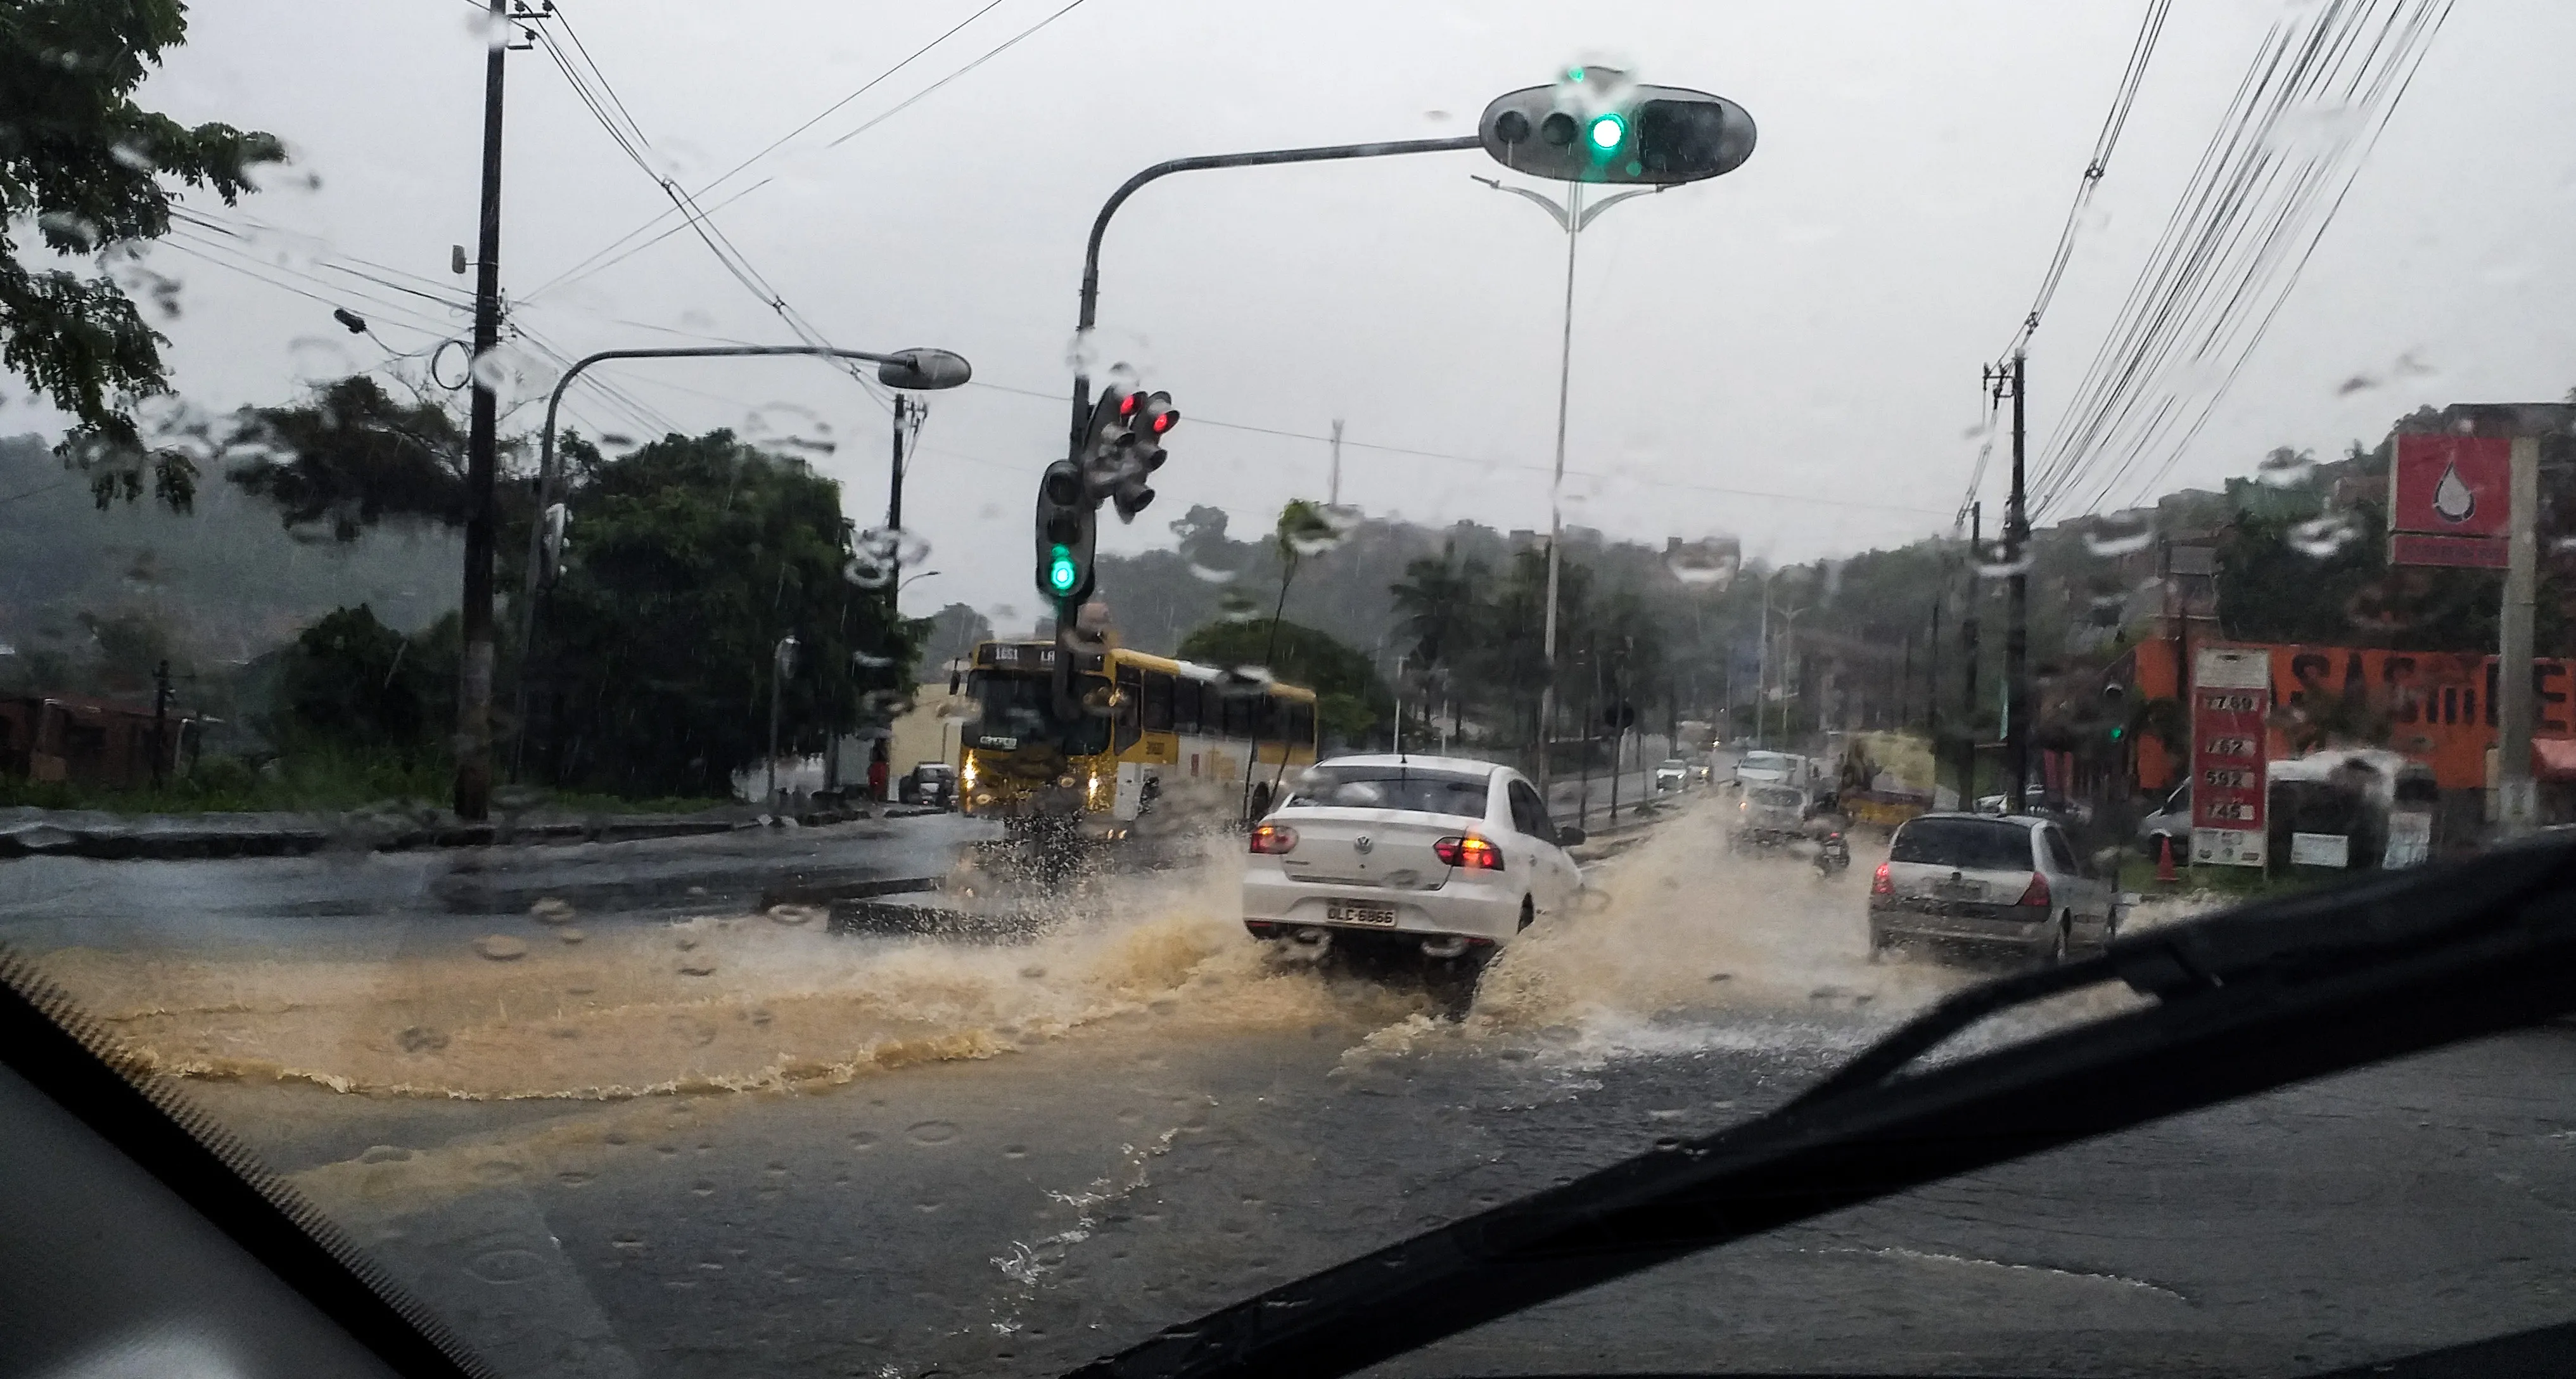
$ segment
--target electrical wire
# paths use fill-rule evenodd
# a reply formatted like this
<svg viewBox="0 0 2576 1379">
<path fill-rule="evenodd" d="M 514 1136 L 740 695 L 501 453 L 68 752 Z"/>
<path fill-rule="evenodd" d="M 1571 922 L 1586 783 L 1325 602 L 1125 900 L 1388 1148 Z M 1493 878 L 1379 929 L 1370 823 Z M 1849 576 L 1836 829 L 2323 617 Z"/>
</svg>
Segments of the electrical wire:
<svg viewBox="0 0 2576 1379">
<path fill-rule="evenodd" d="M 999 6 L 1005 0 L 989 0 L 982 7 L 792 129 L 695 189 L 695 195 L 702 197 L 834 113 L 842 109 Z M 538 287 L 531 297 L 577 275 L 583 275 L 592 263 L 671 218 L 673 211 L 663 211 Z M 578 35 L 573 35 L 576 46 L 580 46 Z"/>
<path fill-rule="evenodd" d="M 2163 30 L 2172 0 L 2148 0 L 2130 55 L 2064 221 L 2039 289 L 2020 328 L 1997 358 L 2007 358 L 2034 336 L 2069 267 L 2084 214 L 2111 162 Z"/>
<path fill-rule="evenodd" d="M 2151 475 L 2138 491 L 2141 498 L 2178 462 L 2260 343 L 2343 202 L 2449 12 L 2452 0 L 2332 0 L 2308 13 L 2284 17 L 2268 30 L 2118 314 L 2062 412 L 2033 484 L 2035 513 L 2079 500 L 2091 512 L 2138 472 Z M 2361 130 L 2300 145 L 2297 121 Z"/>
<path fill-rule="evenodd" d="M 1633 482 L 1642 487 L 1674 489 L 1846 509 L 1883 511 L 1938 516 L 1943 510 L 1910 505 L 1757 490 L 1661 478 L 1648 479 L 1569 468 L 1563 472 L 1572 477 Z M 1487 469 L 1506 469 L 1534 473 L 1554 473 L 1553 465 L 1478 457 L 1449 452 L 1365 442 L 1344 436 L 1339 443 L 1346 448 L 1472 465 Z M 1333 436 L 1213 418 L 1197 412 L 1186 413 L 1188 424 L 1330 445 L 1335 442 Z M 1041 399 L 1062 405 L 1063 395 L 976 379 L 964 386 Z"/>
<path fill-rule="evenodd" d="M 1049 26 L 1086 1 L 1072 0 L 882 113 L 828 142 L 825 147 L 838 147 L 949 84 Z M 676 209 L 661 213 L 537 287 L 530 297 L 603 271 L 677 233 L 684 225 L 672 225 L 642 242 L 619 248 L 669 219 L 675 212 L 685 216 L 687 211 Z M 699 189 L 698 194 L 704 194 L 823 118 L 820 114 Z M 953 28 L 823 112 L 835 111 L 957 31 Z M 719 210 L 775 181 L 765 178 L 738 190 L 708 210 Z M 979 10 L 967 23 L 984 12 Z"/>
<path fill-rule="evenodd" d="M 623 114 L 626 108 L 603 73 L 589 61 L 568 16 L 558 9 L 555 18 L 584 60 L 579 67 L 548 31 L 539 31 L 535 37 L 615 144 L 666 194 L 691 229 L 737 282 L 772 310 L 806 344 L 829 348 L 831 340 L 790 305 L 711 219 L 691 194 L 653 164 L 650 140 L 629 118 L 622 127 L 611 108 Z M 855 361 L 831 360 L 833 365 L 849 375 L 882 410 L 891 410 L 882 391 Z"/>
</svg>

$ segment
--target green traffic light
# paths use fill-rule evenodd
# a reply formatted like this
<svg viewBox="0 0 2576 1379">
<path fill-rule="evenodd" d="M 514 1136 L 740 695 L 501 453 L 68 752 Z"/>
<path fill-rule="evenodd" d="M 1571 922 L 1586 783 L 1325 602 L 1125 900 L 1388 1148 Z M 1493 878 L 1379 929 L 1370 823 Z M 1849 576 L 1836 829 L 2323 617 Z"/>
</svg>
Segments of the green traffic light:
<svg viewBox="0 0 2576 1379">
<path fill-rule="evenodd" d="M 2125 735 L 2125 727 L 2114 726 L 2110 731 L 2109 735 L 2111 740 L 2115 742 L 2122 740 Z"/>
<path fill-rule="evenodd" d="M 1071 552 L 1068 547 L 1062 544 L 1052 545 L 1047 574 L 1048 583 L 1052 592 L 1061 597 L 1072 594 L 1078 578 L 1078 571 Z"/>
<path fill-rule="evenodd" d="M 1587 127 L 1587 135 L 1593 147 L 1598 151 L 1605 153 L 1617 149 L 1624 141 L 1625 123 L 1622 117 L 1614 113 L 1604 113 L 1594 117 Z"/>
</svg>

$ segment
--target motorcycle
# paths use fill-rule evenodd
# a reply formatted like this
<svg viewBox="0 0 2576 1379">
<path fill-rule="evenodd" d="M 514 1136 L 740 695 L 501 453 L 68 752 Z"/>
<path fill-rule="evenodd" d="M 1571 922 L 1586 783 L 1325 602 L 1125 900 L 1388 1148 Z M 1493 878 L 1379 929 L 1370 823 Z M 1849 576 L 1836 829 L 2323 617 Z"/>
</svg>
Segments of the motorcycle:
<svg viewBox="0 0 2576 1379">
<path fill-rule="evenodd" d="M 1826 833 L 1819 843 L 1813 862 L 1821 875 L 1829 878 L 1839 875 L 1848 869 L 1852 861 L 1848 842 L 1839 830 Z"/>
</svg>

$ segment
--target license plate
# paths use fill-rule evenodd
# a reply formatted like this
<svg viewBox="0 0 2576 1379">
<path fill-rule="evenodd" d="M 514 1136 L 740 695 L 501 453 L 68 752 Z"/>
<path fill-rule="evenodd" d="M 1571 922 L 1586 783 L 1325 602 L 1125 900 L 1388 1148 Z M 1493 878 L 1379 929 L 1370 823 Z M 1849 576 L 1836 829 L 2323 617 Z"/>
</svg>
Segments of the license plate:
<svg viewBox="0 0 2576 1379">
<path fill-rule="evenodd" d="M 1327 917 L 1329 922 L 1380 927 L 1394 927 L 1397 913 L 1391 908 L 1338 900 L 1327 903 Z"/>
<path fill-rule="evenodd" d="M 1958 900 L 1977 899 L 1982 897 L 1984 888 L 1980 883 L 1951 880 L 1943 880 L 1935 883 L 1932 889 L 1935 894 L 1945 899 Z"/>
</svg>

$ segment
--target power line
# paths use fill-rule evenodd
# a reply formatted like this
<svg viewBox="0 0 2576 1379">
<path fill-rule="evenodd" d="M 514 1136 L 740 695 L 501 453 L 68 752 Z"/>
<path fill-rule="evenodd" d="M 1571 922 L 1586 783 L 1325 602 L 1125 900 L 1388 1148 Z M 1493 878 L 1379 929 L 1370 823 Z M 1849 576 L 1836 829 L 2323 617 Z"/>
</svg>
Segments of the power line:
<svg viewBox="0 0 2576 1379">
<path fill-rule="evenodd" d="M 678 214 L 686 218 L 688 210 L 676 207 L 660 213 L 540 285 L 526 296 L 532 297 L 581 278 L 594 275 L 670 237 L 684 226 L 675 224 L 638 243 L 629 243 Z M 887 110 L 827 143 L 826 147 L 838 147 L 1044 29 L 1085 1 L 1071 1 Z M 989 4 L 829 107 L 701 187 L 695 195 L 703 195 L 844 106 L 995 7 Z M 766 177 L 731 194 L 712 208 L 719 210 L 773 182 Z"/>
<path fill-rule="evenodd" d="M 1907 505 L 1756 490 L 1660 478 L 1643 479 L 1568 468 L 1564 473 L 1576 477 L 1634 482 L 1643 487 L 1677 489 L 1828 507 L 1884 511 L 1938 516 L 1943 510 Z M 1366 442 L 1343 437 L 1342 447 L 1485 467 L 1536 473 L 1553 473 L 1553 465 L 1486 458 L 1455 453 Z M 1187 414 L 1189 424 L 1324 444 L 1334 442 L 1330 435 L 1216 419 L 1194 411 Z M 1061 405 L 1063 395 L 979 380 L 965 386 L 1036 398 Z"/>
<path fill-rule="evenodd" d="M 2089 494 L 2088 512 L 2144 465 L 2159 483 L 2214 411 L 2295 286 L 2449 12 L 2451 0 L 2334 0 L 2311 15 L 2284 17 L 2267 33 L 2128 296 L 2061 416 L 2037 484 L 2040 511 Z M 2303 152 L 2296 137 L 2304 120 L 2316 136 Z"/>
<path fill-rule="evenodd" d="M 2148 0 L 2129 59 L 2068 211 L 2038 291 L 2024 321 L 1998 358 L 2008 358 L 2034 335 L 2069 267 L 2083 216 L 2108 168 L 2150 63 L 2170 9 L 2171 0 Z"/>
<path fill-rule="evenodd" d="M 580 69 L 549 34 L 540 32 L 537 38 L 584 103 L 618 147 L 669 197 L 686 222 L 731 276 L 781 318 L 808 345 L 829 346 L 830 340 L 794 309 L 715 224 L 688 191 L 658 169 L 646 155 L 651 142 L 629 117 L 623 127 L 609 112 L 612 106 L 623 115 L 626 107 L 604 75 L 589 59 L 568 16 L 556 12 L 563 28 L 584 58 Z M 887 403 L 876 385 L 854 361 L 834 361 L 883 409 Z"/>
</svg>

